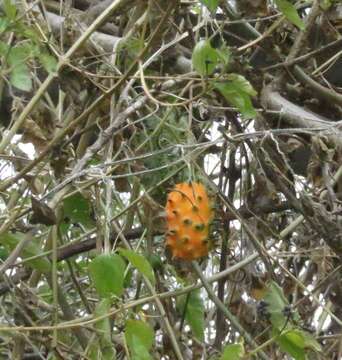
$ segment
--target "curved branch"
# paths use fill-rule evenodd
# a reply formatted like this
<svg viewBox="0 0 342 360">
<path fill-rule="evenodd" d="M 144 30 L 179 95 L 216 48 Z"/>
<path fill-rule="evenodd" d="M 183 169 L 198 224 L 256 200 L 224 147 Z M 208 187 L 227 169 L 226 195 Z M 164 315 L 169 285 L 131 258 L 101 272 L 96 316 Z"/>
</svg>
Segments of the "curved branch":
<svg viewBox="0 0 342 360">
<path fill-rule="evenodd" d="M 272 85 L 264 87 L 261 93 L 261 102 L 265 109 L 272 110 L 280 112 L 279 116 L 283 119 L 290 125 L 296 127 L 311 128 L 315 128 L 327 126 L 327 129 L 333 125 L 336 125 L 336 122 L 314 113 L 299 106 L 291 102 L 285 98 L 277 91 L 276 91 Z"/>
<path fill-rule="evenodd" d="M 315 96 L 334 103 L 338 105 L 342 106 L 342 95 L 339 94 L 333 90 L 327 88 L 323 86 L 317 82 L 308 75 L 307 75 L 303 69 L 302 69 L 297 65 L 295 65 L 293 70 L 296 77 L 302 84 L 310 87 L 315 92 Z"/>
</svg>

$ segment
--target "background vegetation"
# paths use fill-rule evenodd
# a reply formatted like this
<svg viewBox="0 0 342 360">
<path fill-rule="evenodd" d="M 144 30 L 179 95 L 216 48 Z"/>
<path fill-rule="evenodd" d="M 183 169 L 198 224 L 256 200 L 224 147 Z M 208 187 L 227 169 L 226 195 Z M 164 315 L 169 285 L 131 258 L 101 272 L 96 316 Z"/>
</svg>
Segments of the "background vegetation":
<svg viewBox="0 0 342 360">
<path fill-rule="evenodd" d="M 230 0 L 130 0 L 18 1 L 0 0 L 0 65 L 0 359 L 217 359 L 342 359 L 341 206 L 341 118 L 342 112 L 341 41 L 342 8 L 338 1 Z M 213 248 L 208 257 L 196 263 L 173 259 L 165 249 L 165 200 L 174 183 L 201 181 L 210 193 L 215 212 L 210 238 Z"/>
</svg>

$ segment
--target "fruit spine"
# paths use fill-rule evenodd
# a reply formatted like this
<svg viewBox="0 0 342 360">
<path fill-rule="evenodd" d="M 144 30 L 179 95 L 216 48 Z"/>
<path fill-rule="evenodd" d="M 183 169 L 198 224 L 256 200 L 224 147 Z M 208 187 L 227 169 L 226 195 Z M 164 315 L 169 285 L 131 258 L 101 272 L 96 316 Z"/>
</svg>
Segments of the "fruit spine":
<svg viewBox="0 0 342 360">
<path fill-rule="evenodd" d="M 169 193 L 167 198 L 166 211 L 167 228 L 166 239 L 166 244 L 170 249 L 174 258 L 186 260 L 193 260 L 207 255 L 210 249 L 209 242 L 209 229 L 210 223 L 213 217 L 213 211 L 205 188 L 202 183 L 180 183 L 175 186 L 174 190 Z"/>
</svg>

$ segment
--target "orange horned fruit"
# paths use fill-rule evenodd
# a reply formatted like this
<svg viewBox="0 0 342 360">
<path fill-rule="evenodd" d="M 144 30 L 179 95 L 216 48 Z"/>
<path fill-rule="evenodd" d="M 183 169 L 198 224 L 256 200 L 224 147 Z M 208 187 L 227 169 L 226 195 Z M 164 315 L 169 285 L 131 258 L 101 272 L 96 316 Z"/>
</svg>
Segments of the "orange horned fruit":
<svg viewBox="0 0 342 360">
<path fill-rule="evenodd" d="M 210 249 L 209 242 L 209 226 L 213 216 L 213 211 L 205 188 L 202 183 L 180 183 L 175 186 L 174 190 L 168 194 L 166 208 L 167 229 L 166 238 L 166 244 L 170 249 L 174 258 L 186 260 L 193 260 L 207 255 Z"/>
</svg>

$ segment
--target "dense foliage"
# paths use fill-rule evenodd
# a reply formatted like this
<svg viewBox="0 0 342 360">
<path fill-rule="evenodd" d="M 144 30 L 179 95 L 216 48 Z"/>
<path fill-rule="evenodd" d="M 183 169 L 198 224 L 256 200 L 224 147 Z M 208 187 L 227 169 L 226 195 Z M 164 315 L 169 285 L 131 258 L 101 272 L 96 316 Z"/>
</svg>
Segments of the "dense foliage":
<svg viewBox="0 0 342 360">
<path fill-rule="evenodd" d="M 341 359 L 342 292 L 341 273 L 342 244 L 341 191 L 342 42 L 341 38 L 342 6 L 335 0 L 294 1 L 290 0 L 121 0 L 27 1 L 1 0 L 0 9 L 0 359 L 209 359 L 213 360 L 248 359 Z"/>
</svg>

